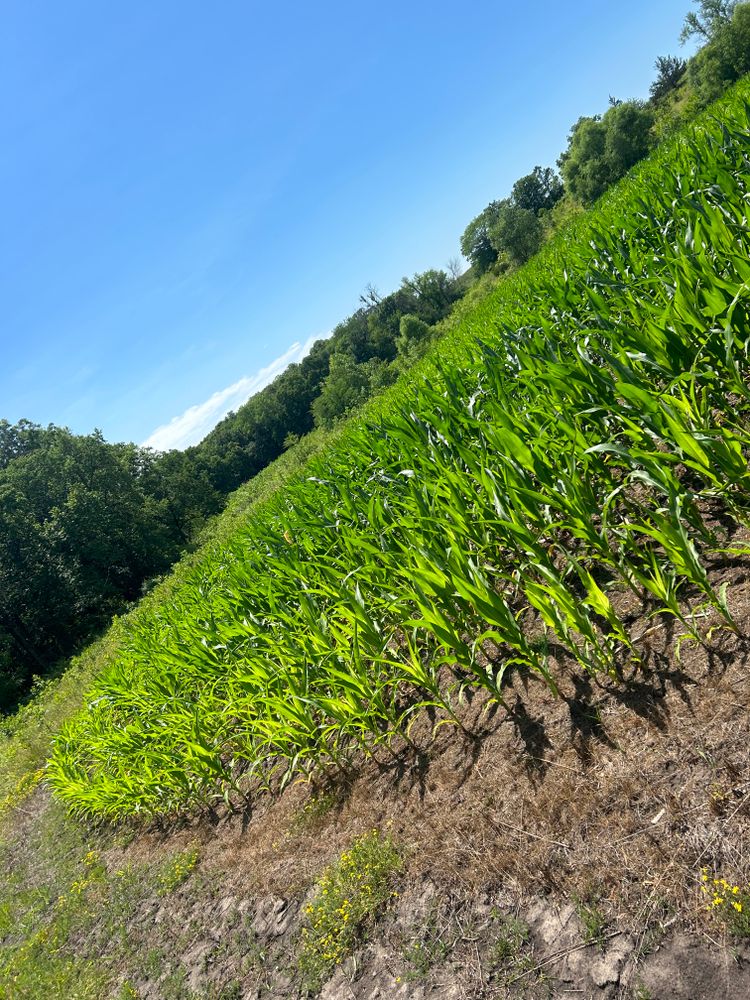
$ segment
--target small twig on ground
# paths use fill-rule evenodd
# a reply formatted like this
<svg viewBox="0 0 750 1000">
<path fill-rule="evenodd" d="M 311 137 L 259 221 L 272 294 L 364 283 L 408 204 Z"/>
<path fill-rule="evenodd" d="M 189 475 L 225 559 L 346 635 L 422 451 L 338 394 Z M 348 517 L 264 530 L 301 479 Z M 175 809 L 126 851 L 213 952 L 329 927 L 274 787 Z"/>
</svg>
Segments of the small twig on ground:
<svg viewBox="0 0 750 1000">
<path fill-rule="evenodd" d="M 580 770 L 569 766 L 558 761 L 552 760 L 548 758 L 531 754 L 525 754 L 525 756 L 532 760 L 538 761 L 548 765 L 557 767 L 576 775 L 580 775 Z"/>
<path fill-rule="evenodd" d="M 562 848 L 570 852 L 571 847 L 566 844 L 546 837 L 527 830 L 518 828 L 511 825 L 502 820 L 493 820 L 488 817 L 489 823 L 494 826 L 499 825 L 520 835 L 530 837 Z"/>
<path fill-rule="evenodd" d="M 478 945 L 475 940 L 475 948 L 476 956 L 478 971 L 479 982 L 481 983 L 484 981 L 484 977 L 482 965 L 481 958 Z"/>
</svg>

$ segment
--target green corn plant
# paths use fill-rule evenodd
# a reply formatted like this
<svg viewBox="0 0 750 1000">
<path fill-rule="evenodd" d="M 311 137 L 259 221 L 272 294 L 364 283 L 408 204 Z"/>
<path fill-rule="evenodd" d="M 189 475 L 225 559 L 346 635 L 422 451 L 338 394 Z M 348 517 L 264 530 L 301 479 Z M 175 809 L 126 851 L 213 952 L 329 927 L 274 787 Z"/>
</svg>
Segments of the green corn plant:
<svg viewBox="0 0 750 1000">
<path fill-rule="evenodd" d="M 750 132 L 746 81 L 694 129 L 664 145 L 606 198 L 473 310 L 422 371 L 380 398 L 298 477 L 263 501 L 226 542 L 207 550 L 166 604 L 134 618 L 119 659 L 91 686 L 84 708 L 54 742 L 47 772 L 49 785 L 76 815 L 117 820 L 129 815 L 168 815 L 279 789 L 321 766 L 346 767 L 354 755 L 387 753 L 397 738 L 408 740 L 423 709 L 434 712 L 435 725 L 462 725 L 458 705 L 469 688 L 502 705 L 510 670 L 538 677 L 555 693 L 557 678 L 541 630 L 587 671 L 616 674 L 623 657 L 638 658 L 638 643 L 616 612 L 612 589 L 629 586 L 650 615 L 675 617 L 700 642 L 695 597 L 733 623 L 724 590 L 712 587 L 703 553 L 732 547 L 707 510 L 749 521 L 750 289 Z"/>
</svg>

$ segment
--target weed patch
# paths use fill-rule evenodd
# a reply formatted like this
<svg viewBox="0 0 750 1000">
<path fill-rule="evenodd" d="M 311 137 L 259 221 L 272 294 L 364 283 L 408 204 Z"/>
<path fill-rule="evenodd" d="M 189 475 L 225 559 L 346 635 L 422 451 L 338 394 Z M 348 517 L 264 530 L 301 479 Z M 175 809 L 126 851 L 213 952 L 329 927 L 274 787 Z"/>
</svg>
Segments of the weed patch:
<svg viewBox="0 0 750 1000">
<path fill-rule="evenodd" d="M 582 933 L 583 941 L 587 944 L 592 944 L 602 949 L 604 945 L 604 936 L 610 921 L 601 907 L 601 896 L 596 891 L 585 897 L 573 896 L 573 901 L 576 913 L 582 925 Z"/>
<path fill-rule="evenodd" d="M 167 895 L 186 882 L 194 870 L 199 860 L 200 852 L 198 848 L 191 848 L 178 854 L 167 862 L 162 868 L 158 875 L 158 889 L 159 895 Z"/>
<path fill-rule="evenodd" d="M 445 939 L 441 930 L 438 926 L 437 914 L 433 911 L 419 928 L 418 933 L 405 943 L 402 950 L 402 954 L 407 967 L 401 979 L 407 981 L 417 980 L 425 977 L 437 965 L 445 961 L 451 951 L 450 945 Z"/>
<path fill-rule="evenodd" d="M 489 961 L 491 969 L 507 968 L 516 966 L 521 962 L 524 949 L 528 943 L 530 934 L 528 925 L 521 919 L 511 916 L 502 916 L 497 916 L 498 923 L 497 936 L 490 950 Z"/>
<path fill-rule="evenodd" d="M 305 988 L 315 990 L 324 982 L 326 977 L 353 952 L 379 913 L 397 893 L 393 890 L 394 880 L 402 865 L 400 853 L 390 839 L 374 830 L 355 841 L 348 851 L 344 852 L 336 863 L 327 868 L 318 884 L 314 899 L 305 907 L 298 964 L 298 969 Z"/>
<path fill-rule="evenodd" d="M 313 794 L 294 818 L 290 826 L 290 833 L 295 834 L 313 830 L 320 825 L 340 801 L 339 795 L 333 792 Z"/>
<path fill-rule="evenodd" d="M 706 907 L 726 928 L 733 937 L 742 938 L 750 937 L 750 889 L 734 884 L 723 878 L 711 878 L 707 869 L 704 868 L 701 873 L 700 889 L 709 900 Z"/>
</svg>

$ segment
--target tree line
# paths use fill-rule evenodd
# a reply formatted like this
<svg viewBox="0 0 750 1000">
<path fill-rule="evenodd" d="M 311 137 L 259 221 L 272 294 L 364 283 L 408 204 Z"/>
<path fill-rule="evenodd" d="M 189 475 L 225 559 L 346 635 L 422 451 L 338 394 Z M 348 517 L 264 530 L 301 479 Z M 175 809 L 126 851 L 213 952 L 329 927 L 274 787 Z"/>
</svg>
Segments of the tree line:
<svg viewBox="0 0 750 1000">
<path fill-rule="evenodd" d="M 306 357 L 219 423 L 198 446 L 160 454 L 131 444 L 108 444 L 99 432 L 79 436 L 62 427 L 0 421 L 0 708 L 10 709 L 27 692 L 34 675 L 45 675 L 144 592 L 195 540 L 205 521 L 221 509 L 227 496 L 315 427 L 330 428 L 392 382 L 424 353 L 459 299 L 483 276 L 496 277 L 528 260 L 569 216 L 591 204 L 679 122 L 702 108 L 750 69 L 750 4 L 720 0 L 698 0 L 685 20 L 683 38 L 698 37 L 704 44 L 691 60 L 659 56 L 648 102 L 612 100 L 604 114 L 578 119 L 555 169 L 539 166 L 515 182 L 508 197 L 493 201 L 465 228 L 460 245 L 470 269 L 430 270 L 404 279 L 398 289 L 385 297 L 369 286 L 354 312 L 336 327 L 329 339 L 317 341 Z"/>
<path fill-rule="evenodd" d="M 651 85 L 648 101 L 610 99 L 610 107 L 603 114 L 581 117 L 571 128 L 567 147 L 557 160 L 558 174 L 553 168 L 536 166 L 531 174 L 517 180 L 507 198 L 493 201 L 464 229 L 460 248 L 476 273 L 501 272 L 528 260 L 571 214 L 589 206 L 651 151 L 664 135 L 717 99 L 726 88 L 750 71 L 750 3 L 733 0 L 694 0 L 695 9 L 686 15 L 681 42 L 697 36 L 704 44 L 689 61 L 673 56 L 659 56 L 655 63 L 656 77 Z"/>
</svg>

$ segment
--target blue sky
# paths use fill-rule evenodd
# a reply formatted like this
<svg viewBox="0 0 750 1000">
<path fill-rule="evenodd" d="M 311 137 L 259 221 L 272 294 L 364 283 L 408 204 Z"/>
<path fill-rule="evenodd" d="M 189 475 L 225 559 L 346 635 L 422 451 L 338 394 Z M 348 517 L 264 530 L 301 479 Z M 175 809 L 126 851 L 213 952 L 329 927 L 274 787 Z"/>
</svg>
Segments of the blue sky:
<svg viewBox="0 0 750 1000">
<path fill-rule="evenodd" d="M 566 5 L 545 0 L 474 2 L 467 9 L 441 0 L 285 3 L 87 0 L 4 0 L 0 38 L 0 308 L 0 417 L 68 426 L 79 434 L 99 427 L 107 438 L 183 448 L 355 309 L 368 282 L 387 293 L 407 274 L 447 265 L 469 220 L 537 164 L 553 165 L 576 118 L 605 110 L 609 97 L 646 97 L 656 56 L 680 51 L 677 40 L 689 0 L 632 0 L 627 4 L 587 0 Z"/>
</svg>

